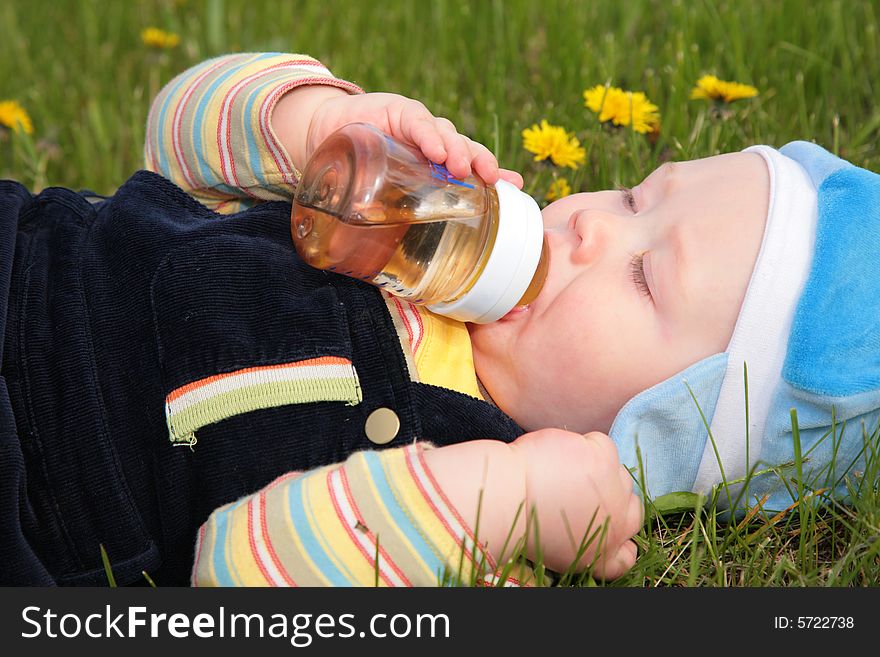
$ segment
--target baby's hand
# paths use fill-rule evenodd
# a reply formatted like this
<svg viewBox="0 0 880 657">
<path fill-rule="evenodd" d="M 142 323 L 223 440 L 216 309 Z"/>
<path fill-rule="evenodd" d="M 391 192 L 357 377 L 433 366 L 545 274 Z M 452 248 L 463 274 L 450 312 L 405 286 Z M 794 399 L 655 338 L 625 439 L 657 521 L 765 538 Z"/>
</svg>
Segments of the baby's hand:
<svg viewBox="0 0 880 657">
<path fill-rule="evenodd" d="M 637 548 L 631 539 L 640 529 L 643 519 L 643 502 L 633 491 L 633 479 L 619 460 L 616 447 L 607 435 L 595 432 L 584 435 L 556 429 L 546 429 L 523 435 L 511 445 L 521 453 L 526 464 L 526 509 L 533 509 L 537 520 L 540 546 L 545 565 L 560 572 L 572 567 L 582 544 L 588 544 L 575 569 L 582 570 L 595 561 L 594 571 L 599 577 L 612 578 L 620 576 L 635 564 Z M 534 544 L 534 521 L 529 528 L 529 548 Z"/>
<path fill-rule="evenodd" d="M 485 146 L 458 133 L 452 122 L 445 118 L 435 116 L 419 101 L 391 93 L 368 93 L 360 95 L 336 94 L 323 101 L 313 112 L 307 135 L 305 154 L 307 159 L 319 144 L 334 131 L 347 124 L 355 122 L 364 122 L 372 124 L 388 134 L 420 149 L 427 158 L 436 163 L 444 164 L 453 176 L 464 178 L 473 171 L 487 184 L 493 184 L 500 178 L 512 183 L 518 188 L 522 188 L 523 180 L 521 175 L 513 171 L 499 168 L 496 158 Z"/>
</svg>

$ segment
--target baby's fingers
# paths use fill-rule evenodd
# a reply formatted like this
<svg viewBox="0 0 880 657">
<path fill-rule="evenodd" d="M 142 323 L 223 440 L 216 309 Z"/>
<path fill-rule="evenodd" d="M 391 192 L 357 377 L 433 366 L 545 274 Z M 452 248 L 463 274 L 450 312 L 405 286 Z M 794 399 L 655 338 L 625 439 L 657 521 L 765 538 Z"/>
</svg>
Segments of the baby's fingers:
<svg viewBox="0 0 880 657">
<path fill-rule="evenodd" d="M 471 163 L 473 158 L 469 145 L 469 140 L 458 132 L 452 122 L 442 116 L 434 119 L 436 128 L 443 140 L 445 149 L 447 154 L 445 160 L 437 161 L 444 164 L 453 176 L 459 178 L 466 178 L 471 172 Z"/>
<path fill-rule="evenodd" d="M 499 167 L 496 159 L 492 153 L 482 145 L 475 142 L 471 142 L 472 152 L 474 156 L 470 166 L 476 174 L 487 184 L 494 185 L 499 178 Z"/>
<path fill-rule="evenodd" d="M 480 177 L 486 184 L 493 185 L 500 178 L 512 183 L 520 190 L 523 185 L 522 176 L 516 172 L 499 169 L 497 159 L 491 151 L 483 145 L 468 138 L 458 132 L 454 124 L 444 117 L 434 117 L 423 104 L 417 101 L 409 101 L 400 112 L 397 124 L 399 135 L 420 149 L 425 156 L 432 161 L 444 165 L 453 177 L 462 179 L 473 173 Z"/>
<path fill-rule="evenodd" d="M 440 117 L 433 117 L 427 110 L 421 111 L 418 104 L 409 108 L 401 119 L 401 132 L 406 139 L 419 148 L 426 157 L 433 162 L 443 164 L 454 178 L 464 178 L 471 174 L 474 156 L 469 145 L 469 140 L 457 132 L 453 124 L 447 119 Z"/>
<path fill-rule="evenodd" d="M 597 576 L 606 579 L 614 579 L 620 577 L 632 568 L 636 562 L 637 550 L 635 543 L 632 541 L 627 541 L 612 554 L 601 555 L 594 571 Z"/>
<path fill-rule="evenodd" d="M 614 552 L 608 555 L 601 555 L 595 570 L 598 576 L 608 579 L 613 579 L 621 576 L 634 566 L 637 558 L 637 548 L 633 540 L 626 540 Z M 641 498 L 635 494 L 630 494 L 625 506 L 621 508 L 622 514 L 617 527 L 619 537 L 629 539 L 638 533 L 643 523 L 644 504 Z M 626 485 L 631 490 L 631 479 Z"/>
<path fill-rule="evenodd" d="M 608 485 L 608 489 L 619 483 L 619 493 L 615 494 L 615 501 L 612 506 L 608 507 L 611 511 L 614 521 L 614 539 L 619 540 L 628 539 L 637 534 L 643 525 L 644 515 L 644 506 L 642 498 L 634 492 L 633 479 L 628 469 L 623 464 L 619 464 L 617 469 L 618 479 L 616 483 Z"/>
<path fill-rule="evenodd" d="M 626 536 L 634 536 L 639 532 L 644 523 L 644 503 L 640 496 L 633 494 L 630 500 L 629 506 L 627 510 L 626 531 Z"/>
<path fill-rule="evenodd" d="M 444 137 L 437 128 L 434 118 L 426 112 L 427 116 L 413 119 L 408 122 L 402 122 L 401 128 L 403 137 L 419 148 L 426 157 L 433 162 L 442 163 L 448 158 L 448 154 Z"/>
<path fill-rule="evenodd" d="M 522 175 L 518 172 L 501 168 L 503 169 L 499 169 L 499 178 L 513 184 L 518 189 L 522 189 L 524 182 Z"/>
<path fill-rule="evenodd" d="M 447 155 L 446 159 L 443 163 L 453 176 L 462 179 L 473 173 L 477 175 L 488 185 L 494 185 L 500 177 L 497 159 L 487 147 L 459 133 L 452 122 L 445 118 L 439 116 L 435 121 L 439 132 L 443 137 Z"/>
<path fill-rule="evenodd" d="M 497 160 L 493 153 L 481 143 L 472 140 L 468 138 L 464 138 L 466 144 L 468 148 L 469 161 L 468 167 L 486 183 L 493 186 L 499 178 L 499 168 Z"/>
</svg>

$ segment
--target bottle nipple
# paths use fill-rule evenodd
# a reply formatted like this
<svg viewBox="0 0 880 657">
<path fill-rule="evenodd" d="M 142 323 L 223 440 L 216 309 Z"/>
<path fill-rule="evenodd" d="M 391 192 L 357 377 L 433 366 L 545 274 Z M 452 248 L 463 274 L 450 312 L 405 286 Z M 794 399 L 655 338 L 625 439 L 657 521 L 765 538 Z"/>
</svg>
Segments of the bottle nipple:
<svg viewBox="0 0 880 657">
<path fill-rule="evenodd" d="M 537 268 L 529 285 L 521 298 L 517 303 L 515 307 L 522 307 L 527 306 L 533 302 L 540 292 L 546 279 L 549 267 L 549 252 L 546 240 L 543 241 L 540 258 Z"/>
</svg>

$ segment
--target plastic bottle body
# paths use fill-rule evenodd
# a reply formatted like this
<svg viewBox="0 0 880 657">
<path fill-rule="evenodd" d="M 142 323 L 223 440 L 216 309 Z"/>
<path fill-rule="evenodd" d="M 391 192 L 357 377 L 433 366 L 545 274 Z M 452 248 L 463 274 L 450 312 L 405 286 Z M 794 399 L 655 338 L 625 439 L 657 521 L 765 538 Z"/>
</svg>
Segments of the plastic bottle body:
<svg viewBox="0 0 880 657">
<path fill-rule="evenodd" d="M 349 124 L 328 137 L 306 165 L 294 199 L 290 230 L 298 253 L 310 265 L 367 281 L 411 302 L 441 309 L 468 295 L 490 262 L 499 232 L 499 193 L 474 175 L 461 180 L 453 178 L 444 167 L 430 162 L 420 153 L 366 124 Z"/>
</svg>

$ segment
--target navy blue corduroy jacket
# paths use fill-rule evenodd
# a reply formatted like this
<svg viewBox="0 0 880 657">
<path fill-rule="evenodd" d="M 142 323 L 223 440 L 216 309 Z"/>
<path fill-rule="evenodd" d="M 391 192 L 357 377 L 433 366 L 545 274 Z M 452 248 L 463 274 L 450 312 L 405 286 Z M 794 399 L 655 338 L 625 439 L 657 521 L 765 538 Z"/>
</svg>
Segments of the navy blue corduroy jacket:
<svg viewBox="0 0 880 657">
<path fill-rule="evenodd" d="M 356 450 L 375 448 L 364 434 L 365 419 L 378 407 L 395 411 L 402 427 L 389 448 L 424 439 L 440 445 L 478 438 L 515 439 L 523 430 L 509 417 L 491 405 L 455 391 L 410 381 L 394 326 L 379 292 L 367 284 L 311 268 L 298 260 L 289 235 L 289 204 L 269 201 L 238 215 L 224 216 L 208 210 L 160 175 L 137 172 L 109 199 L 96 199 L 62 188 L 50 188 L 35 196 L 16 182 L 0 181 L 0 356 L 0 584 L 105 584 L 99 545 L 106 547 L 118 583 L 137 582 L 145 569 L 161 585 L 187 584 L 197 529 L 214 508 L 258 490 L 280 474 L 338 462 Z M 287 404 L 244 412 L 201 428 L 193 449 L 170 444 L 164 404 L 168 393 L 199 379 L 252 367 L 294 362 L 326 356 L 350 359 L 362 388 L 362 401 L 354 405 L 333 401 Z"/>
</svg>

